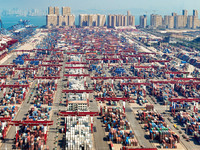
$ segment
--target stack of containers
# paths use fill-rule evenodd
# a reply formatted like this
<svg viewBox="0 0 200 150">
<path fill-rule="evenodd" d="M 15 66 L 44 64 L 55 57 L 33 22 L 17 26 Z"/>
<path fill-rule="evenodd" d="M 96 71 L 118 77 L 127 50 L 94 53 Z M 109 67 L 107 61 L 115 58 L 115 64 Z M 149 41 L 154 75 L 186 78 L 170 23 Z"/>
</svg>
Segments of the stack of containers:
<svg viewBox="0 0 200 150">
<path fill-rule="evenodd" d="M 15 145 L 18 150 L 18 148 L 23 149 L 41 149 L 44 145 L 44 140 L 45 136 L 44 135 L 44 131 L 46 127 L 42 126 L 44 125 L 36 126 L 31 126 L 25 125 L 27 126 L 20 126 L 18 133 L 19 133 L 19 138 L 15 141 Z M 28 119 L 31 120 L 33 119 Z"/>
<path fill-rule="evenodd" d="M 156 83 L 152 84 L 153 85 L 149 86 L 149 90 L 151 94 L 155 96 L 158 100 L 159 101 L 163 102 L 165 104 L 168 102 L 169 98 L 173 98 L 178 97 L 178 93 L 174 91 L 173 86 L 170 84 L 154 84 Z"/>
<path fill-rule="evenodd" d="M 53 53 L 52 53 L 49 60 L 54 61 L 56 62 L 54 63 L 58 63 L 58 62 L 63 60 L 64 56 L 63 58 L 63 53 L 61 52 L 55 52 Z"/>
<path fill-rule="evenodd" d="M 0 130 L 1 128 L 0 133 L 0 138 L 4 139 L 6 135 L 7 130 L 9 126 L 10 125 L 6 122 L 1 122 L 0 120 Z"/>
<path fill-rule="evenodd" d="M 191 74 L 191 75 L 195 77 L 199 77 L 200 73 L 199 70 L 195 69 L 194 70 Z"/>
<path fill-rule="evenodd" d="M 122 112 L 124 111 L 119 108 L 111 107 L 104 107 L 102 111 L 103 111 L 102 115 L 103 121 L 105 125 L 107 131 L 109 131 L 108 137 L 110 141 L 127 146 L 137 146 L 138 144 L 137 140 L 134 138 L 134 134 L 132 130 L 130 130 L 130 123 L 127 121 L 125 113 Z"/>
<path fill-rule="evenodd" d="M 20 73 L 18 77 L 18 78 L 23 79 L 31 79 L 29 78 L 34 79 L 34 77 L 37 73 L 37 71 L 35 70 L 30 70 L 32 69 L 28 70 L 24 70 L 21 75 Z"/>
<path fill-rule="evenodd" d="M 116 95 L 113 90 L 113 85 L 110 83 L 103 80 L 97 80 L 95 84 L 95 87 L 94 88 L 97 93 L 98 97 L 116 97 Z"/>
<path fill-rule="evenodd" d="M 195 86 L 195 84 L 185 85 L 179 84 L 175 84 L 174 89 L 178 92 L 180 92 L 183 96 L 187 98 L 189 97 L 196 98 L 194 97 L 199 97 L 200 95 L 199 96 L 200 92 L 200 85 L 196 84 Z"/>
<path fill-rule="evenodd" d="M 96 65 L 93 65 L 98 61 L 94 61 L 96 62 L 90 64 L 93 64 L 89 66 L 89 71 L 95 71 L 94 74 L 96 76 L 100 76 L 103 72 L 101 67 Z"/>
<path fill-rule="evenodd" d="M 164 122 L 164 119 L 162 115 L 157 113 L 153 111 L 138 111 L 139 118 L 142 123 L 146 123 L 145 124 L 150 122 L 154 120 L 154 118 L 155 118 L 160 121 L 163 122 Z M 147 106 L 146 108 L 148 108 Z"/>
<path fill-rule="evenodd" d="M 38 83 L 38 88 L 37 86 L 36 91 L 37 89 L 36 94 L 34 98 L 34 102 L 35 106 L 39 106 L 40 108 L 41 104 L 47 104 L 50 106 L 51 106 L 53 102 L 53 98 L 55 94 L 56 88 L 57 90 L 57 85 L 55 80 L 53 81 Z"/>
<path fill-rule="evenodd" d="M 71 117 L 72 116 L 67 116 L 66 119 L 66 124 L 67 122 L 66 129 L 66 150 L 79 150 L 80 148 L 83 149 L 92 150 L 93 145 L 92 141 L 92 137 L 90 123 L 89 118 L 88 116 L 80 117 L 75 116 Z"/>
<path fill-rule="evenodd" d="M 144 87 L 139 85 L 139 86 L 130 85 L 126 86 L 128 85 L 124 85 L 123 84 L 122 89 L 124 93 L 124 96 L 128 98 L 133 98 L 137 99 L 137 102 L 141 105 L 145 103 L 147 103 L 146 96 L 146 90 L 143 88 Z"/>
<path fill-rule="evenodd" d="M 183 124 L 185 128 L 186 125 L 186 134 L 191 135 L 196 138 L 199 143 L 200 143 L 200 127 L 199 129 L 200 125 L 200 114 L 196 113 L 192 113 L 184 112 L 180 111 L 182 112 L 178 112 L 176 115 L 177 120 Z"/>
<path fill-rule="evenodd" d="M 111 72 L 112 76 L 124 76 L 126 72 L 124 69 L 125 68 L 117 67 L 116 66 L 111 68 Z"/>
<path fill-rule="evenodd" d="M 0 73 L 1 77 L 7 77 L 9 74 L 9 77 L 12 77 L 14 74 L 14 72 L 12 68 L 11 67 L 7 67 L 5 68 L 0 68 L 1 69 Z"/>
<path fill-rule="evenodd" d="M 153 79 L 155 76 L 155 74 L 153 70 L 155 70 L 151 68 L 150 70 L 143 69 L 131 67 L 131 69 L 133 72 L 135 76 L 142 77 L 145 79 Z"/>
<path fill-rule="evenodd" d="M 66 93 L 67 103 L 67 110 L 72 111 L 86 111 L 88 110 L 88 106 L 89 102 L 88 99 L 89 94 L 83 93 L 68 93 L 67 95 Z M 87 77 L 82 77 L 82 76 L 77 78 L 77 77 L 70 76 L 69 78 L 68 76 L 68 81 L 66 86 L 68 90 L 85 90 L 87 89 L 86 78 Z M 85 70 L 81 69 L 67 69 L 66 73 L 69 74 L 75 74 L 80 75 L 85 73 Z M 82 60 L 81 55 L 70 55 L 69 57 L 70 61 L 81 62 L 82 62 Z M 84 67 L 84 65 L 82 64 L 75 64 L 72 66 L 77 67 Z"/>
<path fill-rule="evenodd" d="M 38 108 L 34 107 L 30 109 L 28 114 L 26 118 L 26 119 L 30 120 L 28 119 L 33 119 L 33 121 L 45 120 L 49 120 L 50 119 L 50 115 L 51 107 L 42 107 Z"/>
<path fill-rule="evenodd" d="M 60 72 L 61 68 L 59 67 L 54 66 L 56 67 L 54 67 L 50 66 L 52 67 L 49 66 L 47 67 L 45 67 L 45 69 L 43 73 L 43 76 L 59 76 L 60 74 Z"/>
<path fill-rule="evenodd" d="M 153 104 L 150 104 L 146 105 L 146 110 L 149 111 L 153 111 L 154 109 L 154 105 Z"/>
<path fill-rule="evenodd" d="M 121 58 L 122 56 L 123 63 L 138 63 L 138 59 L 135 57 L 124 57 L 122 54 Z"/>
<path fill-rule="evenodd" d="M 20 126 L 18 129 L 20 130 L 16 133 L 20 136 L 16 139 L 15 144 L 16 148 L 25 149 L 42 149 L 43 146 L 44 148 L 45 142 L 45 138 L 46 138 L 45 134 L 47 129 L 47 126 L 39 125 L 41 126 L 32 126 L 27 125 L 23 126 Z M 51 109 L 51 107 L 42 107 L 38 108 L 34 107 L 29 110 L 29 111 L 26 118 L 25 117 L 25 121 L 43 121 L 51 119 L 49 118 Z"/>
<path fill-rule="evenodd" d="M 9 91 L 4 93 L 4 96 L 1 102 L 1 103 L 3 106 L 11 104 L 12 105 L 19 104 L 23 103 L 22 102 L 25 98 L 27 90 L 26 88 L 21 88 L 21 87 L 19 88 L 10 88 Z"/>
<path fill-rule="evenodd" d="M 18 107 L 16 106 L 8 106 L 0 108 L 0 116 L 4 117 L 8 117 L 14 119 L 15 116 L 18 110 Z"/>
<path fill-rule="evenodd" d="M 183 124 L 190 123 L 195 124 L 199 122 L 200 122 L 200 114 L 191 113 L 187 112 L 178 112 L 176 116 L 177 120 Z"/>
<path fill-rule="evenodd" d="M 153 140 L 157 140 L 162 144 L 164 148 L 177 148 L 176 142 L 177 143 L 181 142 L 180 141 L 180 137 L 173 132 L 170 128 L 168 128 L 164 120 L 164 119 L 161 114 L 159 114 L 153 111 L 138 111 L 139 118 L 143 124 L 144 123 L 145 123 L 145 127 L 146 131 L 149 131 L 150 137 Z"/>
<path fill-rule="evenodd" d="M 188 103 L 178 102 L 176 102 L 173 107 L 171 103 L 170 105 L 170 109 L 171 113 L 175 108 L 175 111 L 179 111 L 177 112 L 183 111 L 187 111 L 191 109 L 191 105 Z"/>
<path fill-rule="evenodd" d="M 15 59 L 13 61 L 14 64 L 18 64 L 23 65 L 24 64 L 24 60 L 23 59 L 31 57 L 30 56 L 30 55 L 26 53 L 25 53 L 21 55 L 17 55 L 19 56 Z"/>
</svg>

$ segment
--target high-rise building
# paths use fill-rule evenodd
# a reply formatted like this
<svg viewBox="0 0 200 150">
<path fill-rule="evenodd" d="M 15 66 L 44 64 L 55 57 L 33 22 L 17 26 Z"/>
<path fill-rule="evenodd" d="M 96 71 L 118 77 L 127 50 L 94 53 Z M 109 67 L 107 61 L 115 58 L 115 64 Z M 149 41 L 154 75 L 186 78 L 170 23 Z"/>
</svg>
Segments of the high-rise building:
<svg viewBox="0 0 200 150">
<path fill-rule="evenodd" d="M 48 15 L 46 17 L 46 24 L 48 27 L 55 26 L 74 26 L 75 24 L 75 16 L 70 14 L 72 13 L 70 11 L 72 10 L 68 7 L 63 7 L 62 10 L 62 15 L 59 15 L 59 8 L 57 7 L 49 7 L 48 10 Z"/>
<path fill-rule="evenodd" d="M 140 27 L 142 28 L 146 28 L 147 24 L 147 16 L 145 15 L 141 16 L 140 17 Z"/>
<path fill-rule="evenodd" d="M 183 27 L 187 27 L 187 21 L 188 11 L 187 10 L 183 10 L 182 12 L 183 18 Z"/>
<path fill-rule="evenodd" d="M 68 17 L 67 15 L 63 16 L 59 15 L 61 16 L 58 16 L 59 27 L 60 26 L 68 26 L 69 24 L 68 20 L 69 22 Z"/>
<path fill-rule="evenodd" d="M 79 17 L 79 23 L 80 27 L 87 26 L 88 26 L 88 15 L 86 14 L 80 14 Z"/>
<path fill-rule="evenodd" d="M 54 7 L 54 14 L 59 15 L 59 7 Z"/>
<path fill-rule="evenodd" d="M 61 26 L 66 26 L 64 19 L 64 16 L 60 15 L 56 17 L 58 18 L 58 25 Z"/>
<path fill-rule="evenodd" d="M 195 29 L 199 26 L 199 21 L 198 16 L 193 16 L 193 21 L 192 28 Z"/>
<path fill-rule="evenodd" d="M 130 11 L 127 11 L 127 17 L 126 15 L 127 19 L 127 23 L 125 24 L 128 24 L 124 26 L 135 26 L 135 17 L 131 15 Z M 118 15 L 117 18 L 119 18 Z"/>
<path fill-rule="evenodd" d="M 62 7 L 62 14 L 63 16 L 68 15 L 72 14 L 71 13 L 71 8 L 69 7 Z"/>
<path fill-rule="evenodd" d="M 129 27 L 130 18 L 129 17 L 131 16 L 130 11 L 127 11 L 127 24 Z"/>
<path fill-rule="evenodd" d="M 75 26 L 75 15 L 68 15 L 68 26 Z"/>
<path fill-rule="evenodd" d="M 107 26 L 109 27 L 113 27 L 112 28 L 117 26 L 117 19 L 118 21 L 117 17 L 118 19 L 117 15 L 108 15 L 108 22 Z"/>
<path fill-rule="evenodd" d="M 173 12 L 172 15 L 173 16 L 177 16 L 177 13 Z"/>
<path fill-rule="evenodd" d="M 187 16 L 181 15 L 176 15 L 178 16 L 175 16 L 174 22 L 175 24 L 174 23 L 175 28 L 183 28 L 187 27 Z"/>
<path fill-rule="evenodd" d="M 188 16 L 187 21 L 187 28 L 192 28 L 193 26 L 193 16 Z"/>
<path fill-rule="evenodd" d="M 127 26 L 128 25 L 127 22 L 127 16 L 123 16 L 123 26 Z"/>
<path fill-rule="evenodd" d="M 200 26 L 198 16 L 198 11 L 197 10 L 193 10 L 193 19 L 192 28 L 195 29 L 197 29 L 195 28 Z"/>
<path fill-rule="evenodd" d="M 110 27 L 126 26 L 135 26 L 135 16 L 132 16 L 130 13 L 130 11 L 127 11 L 127 15 L 108 15 L 107 18 L 107 26 Z"/>
<path fill-rule="evenodd" d="M 187 16 L 188 16 L 188 11 L 187 10 L 183 10 L 182 13 L 182 15 Z"/>
<path fill-rule="evenodd" d="M 58 22 L 58 16 L 54 14 L 49 14 L 51 15 L 47 15 L 46 18 L 46 25 L 50 27 L 51 26 L 57 26 Z"/>
<path fill-rule="evenodd" d="M 166 29 L 169 23 L 169 16 L 164 15 L 166 16 L 164 16 L 163 25 L 166 26 Z"/>
<path fill-rule="evenodd" d="M 183 26 L 184 28 L 187 27 L 187 18 L 188 16 L 183 15 Z"/>
<path fill-rule="evenodd" d="M 193 16 L 198 16 L 198 11 L 197 10 L 193 10 Z"/>
<path fill-rule="evenodd" d="M 81 27 L 86 26 L 105 26 L 106 24 L 106 17 L 105 15 L 95 14 L 88 14 L 90 15 L 86 14 L 80 14 L 79 17 L 79 24 Z"/>
<path fill-rule="evenodd" d="M 59 16 L 55 15 L 54 8 L 52 7 L 48 7 L 48 15 L 46 17 L 46 22 L 47 26 L 57 26 L 58 24 L 58 17 Z"/>
<path fill-rule="evenodd" d="M 112 15 L 111 18 L 111 27 L 116 27 L 116 20 L 117 16 L 116 15 Z"/>
<path fill-rule="evenodd" d="M 119 15 L 117 15 L 116 20 L 116 26 L 119 26 Z"/>
<path fill-rule="evenodd" d="M 54 14 L 54 8 L 52 7 L 48 7 L 48 13 L 49 15 Z"/>
<path fill-rule="evenodd" d="M 122 24 L 123 20 L 123 15 L 119 15 L 117 16 L 118 20 L 118 26 L 122 26 L 123 22 Z"/>
<path fill-rule="evenodd" d="M 97 26 L 98 22 L 98 16 L 95 14 L 92 14 L 88 15 L 88 20 L 89 26 Z"/>
<path fill-rule="evenodd" d="M 116 26 L 122 26 L 122 20 L 121 15 L 117 15 L 116 18 Z"/>
<path fill-rule="evenodd" d="M 174 22 L 175 20 L 174 27 L 177 28 L 183 28 L 183 15 L 179 15 L 175 16 Z"/>
<path fill-rule="evenodd" d="M 150 22 L 151 26 L 156 28 L 160 26 L 162 26 L 162 21 L 163 23 L 162 16 L 160 15 L 151 14 L 151 16 L 150 20 L 151 18 Z"/>
<path fill-rule="evenodd" d="M 183 26 L 184 28 L 187 27 L 187 23 L 188 11 L 187 10 L 183 10 L 182 16 L 183 14 Z"/>
<path fill-rule="evenodd" d="M 107 25 L 108 27 L 112 27 L 112 15 L 108 15 L 107 20 Z"/>
<path fill-rule="evenodd" d="M 106 15 L 98 15 L 98 21 L 97 26 L 100 26 L 101 27 L 106 25 Z"/>
<path fill-rule="evenodd" d="M 169 29 L 173 29 L 174 27 L 174 16 L 169 16 L 168 19 L 168 27 Z"/>
<path fill-rule="evenodd" d="M 177 15 L 176 17 L 175 15 L 174 24 L 175 28 L 179 29 L 177 28 L 183 28 L 187 27 L 187 16 L 181 15 Z"/>
<path fill-rule="evenodd" d="M 129 16 L 129 24 L 127 25 L 131 26 L 135 26 L 135 16 Z"/>
</svg>

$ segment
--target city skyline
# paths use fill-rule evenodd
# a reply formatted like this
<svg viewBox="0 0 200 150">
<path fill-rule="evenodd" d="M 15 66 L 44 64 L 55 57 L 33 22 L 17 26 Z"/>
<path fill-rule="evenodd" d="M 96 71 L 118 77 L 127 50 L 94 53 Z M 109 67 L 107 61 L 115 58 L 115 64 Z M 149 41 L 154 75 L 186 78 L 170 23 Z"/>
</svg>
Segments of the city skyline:
<svg viewBox="0 0 200 150">
<path fill-rule="evenodd" d="M 193 15 L 188 15 L 188 11 L 186 9 L 182 10 L 182 15 L 178 15 L 177 13 L 171 11 L 171 15 L 165 15 L 164 18 L 160 15 L 156 14 L 151 14 L 150 19 L 150 26 L 147 26 L 147 19 L 146 15 L 140 16 L 140 22 L 139 27 L 146 28 L 146 27 L 151 28 L 161 28 L 170 29 L 177 28 L 175 29 L 190 28 L 195 29 L 200 26 L 200 21 L 198 18 L 198 12 L 197 10 L 193 10 Z M 79 17 L 79 25 L 80 27 L 87 26 L 105 26 L 113 28 L 118 27 L 124 27 L 128 26 L 135 27 L 135 16 L 132 16 L 130 11 L 128 9 L 127 14 L 128 15 L 117 14 L 119 15 L 113 14 L 108 15 L 94 14 L 80 14 Z M 60 8 L 58 7 L 48 7 L 48 13 L 46 16 L 46 25 L 48 28 L 55 27 L 60 27 L 73 26 L 77 25 L 75 22 L 75 15 L 71 14 L 71 8 L 69 7 L 62 7 L 61 9 L 62 13 L 60 15 Z"/>
<path fill-rule="evenodd" d="M 85 0 L 84 2 L 81 0 L 58 0 L 60 1 L 52 0 L 36 0 L 27 2 L 27 0 L 17 0 L 19 1 L 12 0 L 6 1 L 0 0 L 2 2 L 0 8 L 2 10 L 15 8 L 24 9 L 39 9 L 46 10 L 47 7 L 52 6 L 56 6 L 60 7 L 63 6 L 67 6 L 71 7 L 73 12 L 81 11 L 85 11 L 87 13 L 91 13 L 92 9 L 93 11 L 97 11 L 93 13 L 101 13 L 105 12 L 105 14 L 116 12 L 117 14 L 118 10 L 120 15 L 122 11 L 127 10 L 131 10 L 132 14 L 137 15 L 157 13 L 163 15 L 167 13 L 170 13 L 171 11 L 179 13 L 184 9 L 187 9 L 189 13 L 190 12 L 194 9 L 200 10 L 198 8 L 199 4 L 200 6 L 200 1 L 196 0 L 179 0 L 173 1 L 175 0 L 170 0 L 165 4 L 160 0 L 142 0 L 135 2 L 131 0 L 127 0 L 123 1 L 119 0 L 108 0 L 110 1 L 104 0 Z M 164 6 L 164 10 L 163 8 L 162 6 Z"/>
<path fill-rule="evenodd" d="M 84 1 L 84 3 L 79 0 L 75 0 L 73 1 L 71 0 L 67 1 L 61 0 L 57 1 L 53 0 L 40 0 L 40 5 L 36 7 L 36 4 L 38 0 L 35 0 L 33 5 L 33 1 L 27 2 L 25 4 L 24 0 L 19 0 L 17 5 L 14 0 L 9 0 L 9 2 L 12 2 L 11 5 L 7 5 L 3 7 L 7 2 L 2 2 L 2 4 L 0 7 L 0 16 L 5 17 L 14 14 L 14 16 L 20 16 L 24 17 L 35 16 L 43 16 L 45 17 L 48 11 L 47 9 L 50 6 L 54 6 L 58 7 L 65 6 L 70 7 L 73 13 L 72 14 L 76 16 L 75 21 L 77 26 L 78 24 L 78 16 L 81 14 L 99 14 L 108 16 L 109 15 L 126 15 L 126 11 L 129 10 L 134 17 L 135 15 L 135 25 L 140 25 L 140 16 L 146 15 L 147 17 L 145 21 L 147 25 L 150 25 L 150 18 L 151 14 L 156 14 L 160 15 L 164 18 L 167 14 L 167 16 L 171 15 L 172 12 L 174 12 L 178 15 L 182 15 L 182 10 L 187 10 L 187 16 L 191 16 L 193 12 L 194 8 L 195 10 L 199 11 L 198 7 L 197 10 L 196 8 L 200 3 L 196 0 L 193 0 L 189 2 L 183 0 L 182 2 L 179 0 L 174 1 L 170 3 L 170 6 L 166 4 L 164 10 L 162 7 L 158 7 L 159 5 L 164 4 L 162 2 L 156 3 L 159 0 L 151 0 L 151 4 L 146 0 L 142 0 L 139 2 L 135 2 L 128 0 L 123 1 L 123 4 L 121 1 L 117 0 L 109 0 L 104 7 L 100 4 L 103 4 L 105 0 L 99 1 L 95 0 L 93 1 L 89 0 Z M 188 17 L 190 25 L 191 27 L 191 23 L 192 17 Z M 140 6 L 141 2 L 145 2 L 145 5 L 141 5 Z M 75 6 L 75 2 L 79 2 L 81 2 L 76 4 Z M 113 5 L 109 5 L 112 1 Z M 131 4 L 129 5 L 127 7 L 127 4 Z M 61 10 L 59 12 L 61 15 Z M 180 5 L 176 5 L 174 4 L 179 4 Z M 27 7 L 22 7 L 22 6 L 26 6 Z M 44 7 L 44 6 L 48 6 L 48 7 Z M 164 23 L 167 24 L 167 22 Z M 24 2 L 23 4 L 21 3 Z M 85 5 L 88 4 L 90 5 Z M 15 10 L 17 11 L 12 11 Z"/>
<path fill-rule="evenodd" d="M 119 11 L 115 10 L 102 11 L 100 10 L 94 9 L 86 11 L 84 10 L 74 10 L 72 9 L 74 15 L 79 16 L 79 14 L 96 14 L 111 15 L 109 14 L 117 15 L 119 14 L 126 15 L 126 11 L 129 10 L 134 16 L 138 16 L 145 15 L 150 16 L 152 14 L 158 14 L 162 16 L 164 16 L 168 14 L 171 15 L 172 12 L 174 12 L 178 15 L 182 15 L 182 11 L 185 10 L 187 10 L 188 15 L 193 15 L 193 10 L 195 10 L 196 9 L 192 9 L 191 11 L 187 9 L 183 9 L 178 12 L 174 11 L 172 11 L 162 14 L 164 13 L 159 12 L 154 10 L 155 11 L 148 11 L 150 12 L 145 11 L 143 14 L 143 12 L 139 13 L 132 13 L 135 12 L 130 9 L 119 9 Z M 33 14 L 37 14 L 35 16 L 44 16 L 48 13 L 48 9 L 42 10 L 44 9 L 30 8 L 31 9 L 26 8 L 22 9 L 18 8 L 11 8 L 13 9 L 8 9 L 0 10 L 0 16 L 6 16 L 5 13 L 5 12 L 9 14 L 19 14 L 19 16 L 25 16 L 31 13 L 34 13 L 30 16 L 34 16 L 35 15 Z M 60 9 L 59 11 L 60 15 L 62 13 Z M 53 7 L 55 7 L 54 5 Z M 67 7 L 69 7 L 68 5 Z M 197 10 L 198 12 L 198 9 Z M 19 13 L 20 12 L 22 13 Z"/>
</svg>

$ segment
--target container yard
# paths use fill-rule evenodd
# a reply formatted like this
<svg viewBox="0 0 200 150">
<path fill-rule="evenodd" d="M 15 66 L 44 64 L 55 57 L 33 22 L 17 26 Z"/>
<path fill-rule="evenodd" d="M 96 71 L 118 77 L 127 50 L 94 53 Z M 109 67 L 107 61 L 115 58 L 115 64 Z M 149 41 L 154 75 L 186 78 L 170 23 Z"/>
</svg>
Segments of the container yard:
<svg viewBox="0 0 200 150">
<path fill-rule="evenodd" d="M 12 51 L 0 60 L 0 103 L 1 149 L 6 149 L 57 150 L 61 149 L 70 150 L 101 150 L 144 149 L 195 150 L 200 150 L 200 139 L 199 126 L 200 122 L 199 105 L 199 84 L 200 82 L 198 64 L 193 62 L 186 54 L 198 59 L 198 55 L 190 50 L 179 47 L 166 46 L 150 47 L 143 46 L 143 41 L 147 40 L 158 41 L 163 38 L 153 36 L 149 33 L 135 29 L 112 29 L 96 27 L 82 28 L 39 29 L 35 35 L 28 40 L 31 41 L 38 41 L 24 44 Z"/>
<path fill-rule="evenodd" d="M 66 150 L 71 149 L 77 149 L 77 150 L 81 148 L 91 150 L 93 147 L 91 131 L 91 125 L 89 125 L 89 124 L 93 123 L 89 121 L 89 117 L 85 116 L 84 117 L 72 116 L 73 117 L 68 116 L 67 118 L 66 116 L 66 132 L 65 130 L 66 138 Z M 92 119 L 91 120 L 92 122 Z"/>
</svg>

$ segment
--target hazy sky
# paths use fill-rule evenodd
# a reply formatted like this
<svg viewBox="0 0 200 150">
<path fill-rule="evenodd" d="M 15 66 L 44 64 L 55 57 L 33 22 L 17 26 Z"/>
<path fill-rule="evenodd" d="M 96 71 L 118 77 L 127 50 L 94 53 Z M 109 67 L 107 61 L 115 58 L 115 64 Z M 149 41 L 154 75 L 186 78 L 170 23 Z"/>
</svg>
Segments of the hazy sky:
<svg viewBox="0 0 200 150">
<path fill-rule="evenodd" d="M 147 11 L 148 14 L 154 13 L 165 14 L 173 12 L 173 11 L 179 13 L 177 14 L 181 14 L 181 10 L 186 8 L 189 12 L 189 14 L 192 14 L 192 9 L 196 9 L 200 11 L 200 0 L 0 0 L 0 9 L 21 8 L 30 8 L 47 9 L 48 6 L 67 6 L 71 7 L 73 14 L 73 11 L 82 10 L 87 10 L 93 11 L 90 9 L 97 9 L 102 11 L 115 10 L 131 10 L 132 15 L 133 14 L 138 13 L 138 11 L 143 12 Z"/>
</svg>

